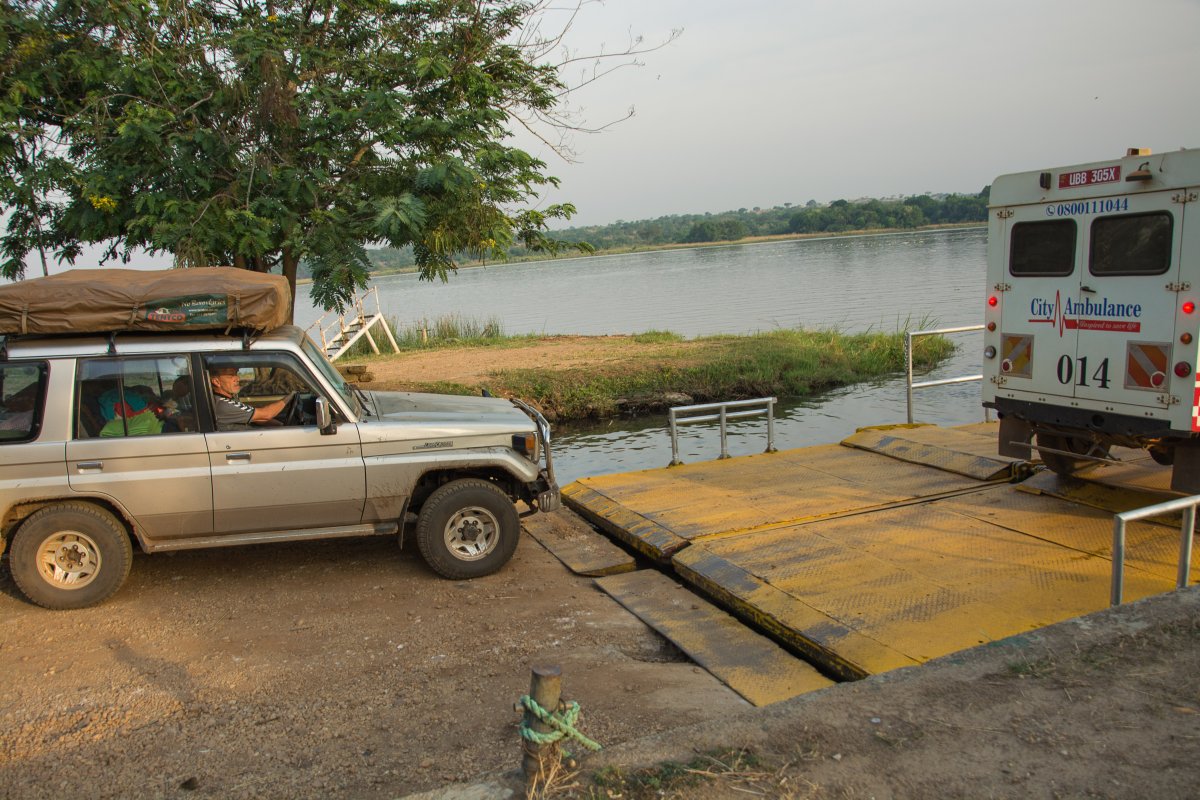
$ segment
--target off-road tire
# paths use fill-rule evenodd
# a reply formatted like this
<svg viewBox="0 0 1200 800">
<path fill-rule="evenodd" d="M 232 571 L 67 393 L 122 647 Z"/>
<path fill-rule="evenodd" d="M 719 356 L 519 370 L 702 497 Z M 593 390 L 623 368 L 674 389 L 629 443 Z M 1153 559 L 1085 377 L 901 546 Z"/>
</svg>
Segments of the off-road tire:
<svg viewBox="0 0 1200 800">
<path fill-rule="evenodd" d="M 461 479 L 441 486 L 430 495 L 419 512 L 416 530 L 417 543 L 422 556 L 432 569 L 443 577 L 459 580 L 479 577 L 493 573 L 509 561 L 517 546 L 520 536 L 520 521 L 512 501 L 495 485 L 480 479 Z"/>
<path fill-rule="evenodd" d="M 1057 453 L 1048 452 L 1038 449 L 1039 457 L 1049 470 L 1061 476 L 1068 477 L 1088 471 L 1100 465 L 1100 463 L 1089 459 L 1075 458 Z M 1086 444 L 1072 437 L 1053 434 L 1037 433 L 1037 446 L 1082 454 L 1086 452 Z M 1100 457 L 1108 457 L 1109 449 L 1105 447 L 1094 450 L 1091 454 Z"/>
<path fill-rule="evenodd" d="M 11 572 L 18 587 L 30 601 L 45 608 L 55 610 L 79 609 L 99 603 L 108 598 L 122 586 L 128 575 L 132 564 L 132 545 L 125 526 L 106 510 L 87 503 L 64 502 L 47 506 L 32 514 L 15 532 L 10 551 Z"/>
</svg>

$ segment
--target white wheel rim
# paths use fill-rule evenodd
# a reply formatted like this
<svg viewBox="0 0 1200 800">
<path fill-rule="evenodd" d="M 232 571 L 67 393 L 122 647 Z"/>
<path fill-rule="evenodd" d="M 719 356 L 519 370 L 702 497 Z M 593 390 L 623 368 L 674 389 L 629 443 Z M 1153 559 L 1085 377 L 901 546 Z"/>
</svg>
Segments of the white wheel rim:
<svg viewBox="0 0 1200 800">
<path fill-rule="evenodd" d="M 484 558 L 497 547 L 500 536 L 500 524 L 496 516 L 485 508 L 474 506 L 459 510 L 448 521 L 444 531 L 444 540 L 447 547 L 457 560 L 474 561 Z"/>
<path fill-rule="evenodd" d="M 37 566 L 39 574 L 48 583 L 58 588 L 70 590 L 83 588 L 92 582 L 99 573 L 101 566 L 101 555 L 98 547 L 92 538 L 78 531 L 59 531 L 47 537 L 39 546 L 37 554 Z"/>
</svg>

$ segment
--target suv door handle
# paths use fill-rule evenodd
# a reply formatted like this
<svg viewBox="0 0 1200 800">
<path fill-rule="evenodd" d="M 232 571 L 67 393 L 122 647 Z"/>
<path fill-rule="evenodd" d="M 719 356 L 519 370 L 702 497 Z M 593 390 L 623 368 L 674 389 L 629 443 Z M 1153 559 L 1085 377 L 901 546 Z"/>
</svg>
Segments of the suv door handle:
<svg viewBox="0 0 1200 800">
<path fill-rule="evenodd" d="M 232 462 L 236 461 L 241 462 L 251 462 L 251 455 L 248 453 L 227 453 L 226 458 L 227 462 Z"/>
<path fill-rule="evenodd" d="M 1095 294 L 1096 290 L 1086 285 L 1081 285 L 1080 290 L 1088 293 Z"/>
<path fill-rule="evenodd" d="M 103 470 L 103 461 L 88 461 L 86 462 L 77 462 L 77 472 L 98 472 Z"/>
</svg>

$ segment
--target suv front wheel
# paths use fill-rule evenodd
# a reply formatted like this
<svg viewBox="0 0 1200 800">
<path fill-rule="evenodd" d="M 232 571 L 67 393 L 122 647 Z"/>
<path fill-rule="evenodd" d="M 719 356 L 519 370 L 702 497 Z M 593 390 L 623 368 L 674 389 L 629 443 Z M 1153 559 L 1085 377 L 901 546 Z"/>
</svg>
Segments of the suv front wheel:
<svg viewBox="0 0 1200 800">
<path fill-rule="evenodd" d="M 46 506 L 31 515 L 15 532 L 10 552 L 11 572 L 18 587 L 32 602 L 49 609 L 59 610 L 83 608 L 105 600 L 118 590 L 128 576 L 132 561 L 132 545 L 124 526 L 107 511 L 86 503 L 66 502 Z"/>
<path fill-rule="evenodd" d="M 495 485 L 480 479 L 461 479 L 444 485 L 432 493 L 421 508 L 416 529 L 418 546 L 423 557 L 434 571 L 446 578 L 465 579 L 480 577 L 496 571 L 510 559 L 518 543 L 520 532 L 519 518 L 511 500 Z"/>
</svg>

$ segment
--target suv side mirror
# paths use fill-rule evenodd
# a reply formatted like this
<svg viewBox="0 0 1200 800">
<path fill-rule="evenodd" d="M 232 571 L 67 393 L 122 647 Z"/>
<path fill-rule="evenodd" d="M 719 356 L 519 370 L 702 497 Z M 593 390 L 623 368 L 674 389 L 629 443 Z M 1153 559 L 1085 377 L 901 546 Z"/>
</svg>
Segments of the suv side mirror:
<svg viewBox="0 0 1200 800">
<path fill-rule="evenodd" d="M 322 435 L 331 435 L 337 432 L 336 424 L 332 420 L 331 414 L 327 399 L 323 397 L 316 397 L 314 402 L 316 421 L 319 430 Z"/>
</svg>

